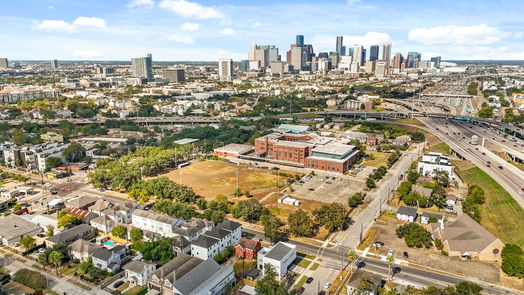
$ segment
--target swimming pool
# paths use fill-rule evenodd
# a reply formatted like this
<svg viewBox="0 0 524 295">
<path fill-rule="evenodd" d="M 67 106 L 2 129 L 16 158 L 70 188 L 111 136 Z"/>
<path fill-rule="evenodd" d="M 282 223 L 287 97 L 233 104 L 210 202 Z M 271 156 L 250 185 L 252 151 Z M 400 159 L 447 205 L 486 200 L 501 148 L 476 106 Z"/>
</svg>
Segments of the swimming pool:
<svg viewBox="0 0 524 295">
<path fill-rule="evenodd" d="M 103 244 L 106 246 L 111 246 L 115 244 L 115 241 L 114 241 L 108 240 L 110 241 L 107 241 Z"/>
</svg>

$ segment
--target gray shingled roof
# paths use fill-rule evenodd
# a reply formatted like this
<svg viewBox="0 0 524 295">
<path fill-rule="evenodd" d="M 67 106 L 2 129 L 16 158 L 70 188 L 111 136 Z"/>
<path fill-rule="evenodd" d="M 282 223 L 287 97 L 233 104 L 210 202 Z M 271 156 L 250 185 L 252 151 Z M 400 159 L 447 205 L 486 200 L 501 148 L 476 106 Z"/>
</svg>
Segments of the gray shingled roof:
<svg viewBox="0 0 524 295">
<path fill-rule="evenodd" d="M 92 257 L 100 259 L 104 261 L 106 261 L 112 256 L 112 252 L 106 249 L 107 248 L 100 247 L 102 248 L 97 248 L 91 255 Z"/>
<path fill-rule="evenodd" d="M 203 235 L 202 235 L 192 242 L 192 246 L 193 245 L 208 249 L 214 245 L 215 244 L 219 242 L 219 239 L 216 239 L 216 238 Z"/>
<path fill-rule="evenodd" d="M 224 238 L 230 234 L 230 231 L 225 230 L 221 228 L 215 228 L 209 231 L 206 231 L 204 235 L 211 237 L 213 237 L 220 240 Z"/>
<path fill-rule="evenodd" d="M 201 263 L 186 274 L 174 283 L 173 286 L 177 291 L 184 295 L 189 294 L 198 287 L 210 277 L 218 271 L 220 270 L 220 266 L 218 264 L 214 259 L 210 258 Z"/>
<path fill-rule="evenodd" d="M 242 226 L 241 225 L 240 223 L 229 220 L 225 220 L 224 222 L 220 223 L 217 224 L 217 228 L 221 228 L 229 231 L 233 231 L 238 228 Z"/>
<path fill-rule="evenodd" d="M 126 270 L 137 273 L 142 273 L 146 267 L 150 265 L 155 265 L 152 263 L 141 261 L 133 260 L 123 266 L 123 269 Z"/>
<path fill-rule="evenodd" d="M 281 242 L 278 242 L 265 256 L 265 257 L 279 261 L 283 259 L 288 253 L 292 251 L 292 248 Z"/>
<path fill-rule="evenodd" d="M 55 243 L 61 243 L 66 241 L 76 236 L 81 235 L 86 232 L 94 230 L 96 231 L 97 230 L 93 227 L 89 225 L 85 224 L 81 224 L 74 227 L 51 237 L 47 238 L 48 241 Z"/>
<path fill-rule="evenodd" d="M 406 215 L 415 217 L 417 214 L 417 209 L 415 208 L 403 206 L 402 206 L 397 210 L 397 214 Z"/>
</svg>

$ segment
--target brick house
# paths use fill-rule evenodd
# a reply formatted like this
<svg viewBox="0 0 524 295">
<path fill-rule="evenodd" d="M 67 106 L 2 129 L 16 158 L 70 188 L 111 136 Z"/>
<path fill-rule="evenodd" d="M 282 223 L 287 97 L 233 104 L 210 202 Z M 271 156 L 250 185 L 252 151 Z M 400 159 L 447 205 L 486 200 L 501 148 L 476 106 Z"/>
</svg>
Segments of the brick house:
<svg viewBox="0 0 524 295">
<path fill-rule="evenodd" d="M 256 259 L 258 251 L 262 248 L 260 240 L 256 241 L 251 239 L 243 238 L 241 238 L 239 243 L 235 248 L 235 256 L 236 258 L 240 258 L 244 257 L 245 259 L 252 260 Z"/>
</svg>

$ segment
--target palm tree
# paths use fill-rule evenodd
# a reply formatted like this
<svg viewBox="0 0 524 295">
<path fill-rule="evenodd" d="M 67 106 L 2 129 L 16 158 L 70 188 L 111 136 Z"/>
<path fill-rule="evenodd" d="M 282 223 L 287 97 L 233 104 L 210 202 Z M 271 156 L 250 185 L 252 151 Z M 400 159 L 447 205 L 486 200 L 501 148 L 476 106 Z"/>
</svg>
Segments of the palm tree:
<svg viewBox="0 0 524 295">
<path fill-rule="evenodd" d="M 351 266 L 351 270 L 353 267 L 353 265 L 352 265 L 354 261 L 358 258 L 358 256 L 355 250 L 354 249 L 350 249 L 352 250 L 349 250 L 347 254 L 347 258 L 349 259 Z"/>
<path fill-rule="evenodd" d="M 390 281 L 392 277 L 391 273 L 392 265 L 394 265 L 395 261 L 395 259 L 393 255 L 388 255 L 386 259 L 386 263 L 388 264 L 388 281 Z"/>
<path fill-rule="evenodd" d="M 48 256 L 46 252 L 43 252 L 39 254 L 37 260 L 43 266 L 44 270 L 46 270 L 46 266 L 49 262 L 48 260 Z"/>
<path fill-rule="evenodd" d="M 61 263 L 64 258 L 64 257 L 62 253 L 57 251 L 54 251 L 50 253 L 49 258 L 49 262 L 50 262 L 55 265 L 55 267 L 57 275 L 59 275 L 58 270 Z"/>
</svg>

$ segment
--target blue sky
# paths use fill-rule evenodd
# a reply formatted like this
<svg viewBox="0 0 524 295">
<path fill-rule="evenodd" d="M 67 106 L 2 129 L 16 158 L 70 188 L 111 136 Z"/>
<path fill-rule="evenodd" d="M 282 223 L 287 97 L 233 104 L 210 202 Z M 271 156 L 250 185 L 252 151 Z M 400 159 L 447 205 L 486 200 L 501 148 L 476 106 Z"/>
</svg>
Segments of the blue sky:
<svg viewBox="0 0 524 295">
<path fill-rule="evenodd" d="M 521 15 L 524 8 L 524 0 L 470 0 L 466 1 L 454 0 L 407 0 L 403 1 L 385 0 L 317 0 L 313 1 L 239 0 L 212 1 L 208 0 L 0 0 L 0 56 L 15 60 L 20 59 L 62 59 L 125 60 L 151 52 L 154 60 L 215 60 L 221 57 L 230 57 L 237 60 L 246 58 L 251 43 L 277 45 L 283 57 L 297 34 L 304 34 L 306 44 L 313 44 L 315 51 L 334 51 L 336 35 L 344 35 L 345 45 L 362 44 L 366 46 L 388 42 L 393 42 L 392 52 L 420 51 L 424 60 L 439 54 L 445 59 L 524 59 L 524 21 Z"/>
</svg>

